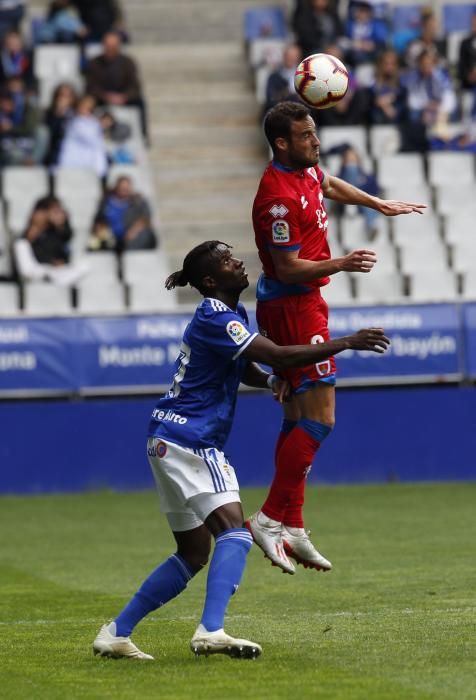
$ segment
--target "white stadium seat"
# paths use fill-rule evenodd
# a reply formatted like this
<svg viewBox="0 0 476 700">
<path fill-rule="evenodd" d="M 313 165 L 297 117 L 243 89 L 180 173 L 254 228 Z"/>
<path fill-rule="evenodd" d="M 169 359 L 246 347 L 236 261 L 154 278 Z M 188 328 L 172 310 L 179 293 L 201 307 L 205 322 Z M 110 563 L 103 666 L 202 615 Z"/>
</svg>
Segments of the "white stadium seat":
<svg viewBox="0 0 476 700">
<path fill-rule="evenodd" d="M 122 257 L 123 271 L 123 275 L 124 281 L 128 283 L 139 282 L 145 278 L 163 278 L 162 283 L 163 284 L 168 273 L 165 271 L 163 263 L 163 256 L 156 250 L 139 250 L 137 251 L 129 251 Z"/>
<path fill-rule="evenodd" d="M 134 190 L 151 200 L 154 196 L 154 188 L 152 183 L 151 174 L 148 168 L 140 167 L 135 164 L 121 164 L 117 163 L 110 166 L 107 177 L 107 183 L 108 187 L 112 187 L 120 176 L 125 176 L 131 179 Z"/>
<path fill-rule="evenodd" d="M 281 39 L 271 38 L 259 38 L 251 41 L 249 45 L 249 61 L 251 66 L 255 69 L 264 64 L 274 67 L 281 64 L 284 49 L 286 45 L 286 41 Z"/>
<path fill-rule="evenodd" d="M 378 175 L 377 179 L 381 187 L 387 188 L 404 181 L 405 185 L 421 185 L 425 183 L 425 179 L 423 163 L 423 159 L 421 155 L 413 153 L 409 154 L 402 154 L 398 153 L 391 155 L 382 155 L 378 160 Z M 414 193 L 417 194 L 417 189 Z"/>
<path fill-rule="evenodd" d="M 464 240 L 459 241 L 452 246 L 452 254 L 453 268 L 458 272 L 469 272 L 475 268 L 476 254 L 476 239 L 473 235 Z"/>
<path fill-rule="evenodd" d="M 448 268 L 448 260 L 446 248 L 440 241 L 438 244 L 433 243 L 430 249 L 424 245 L 417 247 L 405 247 L 400 249 L 400 261 L 401 269 L 404 274 L 417 274 L 424 271 L 446 272 Z"/>
<path fill-rule="evenodd" d="M 84 90 L 84 79 L 80 74 L 74 75 L 69 75 L 65 77 L 53 73 L 52 75 L 43 77 L 38 81 L 38 96 L 39 106 L 44 109 L 48 108 L 52 100 L 53 94 L 57 86 L 62 83 L 67 83 L 73 86 L 77 92 L 78 95 L 82 94 Z"/>
<path fill-rule="evenodd" d="M 152 277 L 141 280 L 137 279 L 133 283 L 129 285 L 129 310 L 136 313 L 153 313 L 163 311 L 172 310 L 176 308 L 176 294 L 172 291 L 166 290 L 164 286 L 164 280 L 157 277 Z"/>
<path fill-rule="evenodd" d="M 447 269 L 438 271 L 421 268 L 412 274 L 410 282 L 410 297 L 412 301 L 425 302 L 432 302 L 456 300 L 458 296 L 458 288 L 456 275 L 451 270 Z"/>
<path fill-rule="evenodd" d="M 428 207 L 425 214 L 432 210 L 432 191 L 430 186 L 425 183 L 421 183 L 417 186 L 412 183 L 407 183 L 403 180 L 398 182 L 393 182 L 382 189 L 382 196 L 387 199 L 397 200 L 426 205 Z M 419 219 L 419 214 L 411 214 L 407 217 Z"/>
<path fill-rule="evenodd" d="M 17 166 L 8 166 L 2 169 L 2 187 L 3 197 L 7 202 L 16 201 L 22 202 L 28 207 L 39 198 L 47 195 L 49 191 L 49 186 L 48 173 L 45 167 L 37 166 L 31 166 L 27 167 Z"/>
<path fill-rule="evenodd" d="M 89 199 L 94 200 L 97 204 L 102 194 L 102 188 L 101 183 L 96 173 L 92 170 L 81 168 L 60 167 L 55 171 L 55 186 L 54 188 L 56 196 L 65 201 L 72 199 Z"/>
<path fill-rule="evenodd" d="M 476 270 L 473 266 L 473 269 L 466 271 L 463 276 L 463 297 L 466 299 L 476 300 Z"/>
<path fill-rule="evenodd" d="M 378 235 L 376 239 L 368 245 L 368 249 L 373 250 L 377 256 L 377 263 L 370 274 L 374 274 L 395 272 L 397 269 L 395 250 L 388 238 L 385 234 L 381 235 Z"/>
<path fill-rule="evenodd" d="M 81 261 L 88 267 L 88 274 L 84 281 L 92 285 L 94 281 L 100 284 L 118 281 L 118 267 L 116 255 L 112 252 L 104 251 L 87 253 L 81 257 Z"/>
<path fill-rule="evenodd" d="M 86 277 L 77 289 L 78 299 L 77 311 L 80 313 L 90 314 L 103 313 L 123 313 L 125 310 L 125 298 L 123 285 L 117 280 L 106 280 L 102 281 Z"/>
<path fill-rule="evenodd" d="M 69 287 L 60 287 L 48 282 L 31 282 L 24 285 L 24 310 L 26 314 L 43 316 L 68 315 L 71 313 L 71 291 Z"/>
<path fill-rule="evenodd" d="M 357 274 L 353 275 L 356 286 L 357 300 L 361 303 L 379 304 L 392 303 L 400 301 L 403 295 L 402 278 L 398 272 L 377 272 L 379 266 L 376 266 L 372 272 L 368 274 Z"/>
<path fill-rule="evenodd" d="M 456 180 L 452 185 L 446 185 L 436 186 L 435 191 L 435 207 L 440 214 L 447 216 L 458 215 L 464 211 L 469 216 L 476 217 L 476 185 L 473 183 L 463 183 L 459 184 Z"/>
<path fill-rule="evenodd" d="M 40 45 L 35 48 L 34 63 L 34 73 L 36 78 L 41 79 L 57 76 L 63 80 L 76 76 L 80 73 L 80 50 L 79 46 L 73 45 L 57 44 L 59 45 L 50 44 L 52 45 Z"/>
<path fill-rule="evenodd" d="M 431 185 L 436 186 L 446 185 L 450 186 L 455 185 L 472 184 L 476 189 L 475 174 L 474 154 L 466 153 L 436 152 L 430 152 L 428 155 L 428 178 Z"/>
<path fill-rule="evenodd" d="M 460 213 L 447 217 L 445 221 L 444 230 L 445 240 L 448 244 L 452 244 L 466 241 L 470 237 L 474 237 L 474 231 L 475 221 L 473 216 L 462 211 Z"/>
<path fill-rule="evenodd" d="M 405 246 L 418 247 L 424 245 L 431 245 L 433 241 L 441 242 L 439 233 L 440 227 L 440 222 L 437 216 L 430 213 L 426 213 L 423 215 L 404 215 L 396 217 L 392 220 L 393 236 L 394 244 L 400 247 Z"/>
<path fill-rule="evenodd" d="M 0 307 L 2 316 L 7 316 L 19 314 L 19 287 L 14 283 L 0 282 Z"/>
<path fill-rule="evenodd" d="M 363 155 L 367 153 L 367 139 L 365 127 L 361 126 L 329 126 L 319 129 L 319 139 L 321 143 L 321 151 L 328 152 L 331 148 L 342 145 L 346 143 L 352 146 L 359 154 Z"/>
<path fill-rule="evenodd" d="M 374 158 L 379 158 L 384 154 L 390 154 L 397 153 L 400 148 L 400 133 L 396 126 L 390 125 L 375 125 L 370 127 L 369 132 L 369 136 L 370 152 Z"/>
<path fill-rule="evenodd" d="M 341 272 L 331 277 L 331 282 L 321 289 L 322 295 L 327 303 L 331 306 L 352 304 L 354 300 L 352 296 L 351 281 L 347 272 Z"/>
<path fill-rule="evenodd" d="M 367 231 L 364 216 L 359 215 L 354 217 L 342 217 L 341 222 L 341 240 L 343 249 L 348 252 L 355 249 L 362 248 L 372 249 L 376 240 L 385 239 L 388 235 L 388 223 L 386 218 L 382 216 L 375 220 L 375 224 L 378 231 L 377 238 L 370 242 Z"/>
</svg>

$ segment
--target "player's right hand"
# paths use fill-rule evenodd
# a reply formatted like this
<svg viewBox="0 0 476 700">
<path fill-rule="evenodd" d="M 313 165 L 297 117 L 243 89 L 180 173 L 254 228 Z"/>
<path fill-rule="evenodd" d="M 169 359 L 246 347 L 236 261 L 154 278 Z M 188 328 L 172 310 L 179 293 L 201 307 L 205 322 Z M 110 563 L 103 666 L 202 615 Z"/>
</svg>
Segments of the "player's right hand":
<svg viewBox="0 0 476 700">
<path fill-rule="evenodd" d="M 377 261 L 377 257 L 374 251 L 363 249 L 357 249 L 342 258 L 342 271 L 367 273 L 370 272 Z"/>
<path fill-rule="evenodd" d="M 349 338 L 350 344 L 350 348 L 356 350 L 364 350 L 382 353 L 387 349 L 390 343 L 389 338 L 384 335 L 384 330 L 380 328 L 369 328 L 360 330 Z"/>
</svg>

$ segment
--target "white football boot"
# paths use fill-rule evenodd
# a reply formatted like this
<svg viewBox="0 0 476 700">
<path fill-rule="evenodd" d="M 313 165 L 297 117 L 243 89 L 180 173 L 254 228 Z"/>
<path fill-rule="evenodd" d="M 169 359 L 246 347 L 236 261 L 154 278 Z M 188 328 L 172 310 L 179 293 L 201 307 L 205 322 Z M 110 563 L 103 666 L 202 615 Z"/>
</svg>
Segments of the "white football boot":
<svg viewBox="0 0 476 700">
<path fill-rule="evenodd" d="M 287 527 L 283 525 L 282 532 L 282 536 L 284 548 L 288 556 L 293 558 L 299 564 L 303 565 L 304 568 L 312 568 L 321 571 L 328 571 L 332 569 L 332 563 L 323 557 L 312 543 L 309 537 L 309 531 L 299 528 Z"/>
<path fill-rule="evenodd" d="M 273 566 L 277 566 L 281 568 L 284 573 L 295 574 L 295 568 L 293 563 L 289 560 L 284 548 L 282 536 L 282 524 L 279 522 L 267 517 L 263 512 L 259 511 L 248 518 L 245 524 L 252 536 L 254 541 L 263 551 L 266 557 L 270 559 Z"/>
<path fill-rule="evenodd" d="M 154 657 L 143 652 L 135 646 L 129 637 L 121 637 L 111 633 L 110 626 L 114 625 L 115 631 L 115 623 L 102 626 L 96 638 L 93 643 L 93 654 L 111 658 L 122 658 L 124 657 L 145 660 L 153 660 Z"/>
<path fill-rule="evenodd" d="M 256 659 L 262 653 L 262 649 L 260 645 L 254 642 L 244 639 L 234 638 L 227 634 L 221 629 L 211 632 L 207 631 L 204 626 L 200 624 L 194 634 L 190 643 L 190 647 L 193 653 L 197 656 L 203 655 L 207 656 L 211 654 L 224 654 L 234 658 Z"/>
</svg>

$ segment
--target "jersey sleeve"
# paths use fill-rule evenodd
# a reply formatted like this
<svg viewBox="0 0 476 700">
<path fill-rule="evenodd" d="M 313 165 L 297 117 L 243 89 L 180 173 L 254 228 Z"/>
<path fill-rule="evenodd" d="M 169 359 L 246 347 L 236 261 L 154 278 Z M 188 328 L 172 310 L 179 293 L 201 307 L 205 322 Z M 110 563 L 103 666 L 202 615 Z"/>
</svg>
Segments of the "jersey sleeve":
<svg viewBox="0 0 476 700">
<path fill-rule="evenodd" d="M 250 329 L 246 320 L 238 314 L 231 311 L 222 311 L 209 316 L 201 325 L 202 340 L 215 352 L 234 361 L 248 346 L 258 334 Z"/>
<path fill-rule="evenodd" d="M 298 203 L 294 200 L 290 198 L 265 199 L 260 209 L 259 216 L 259 230 L 261 234 L 263 244 L 269 248 L 274 249 L 281 249 L 287 251 L 299 250 L 301 246 L 301 231 L 299 219 L 299 213 Z"/>
</svg>

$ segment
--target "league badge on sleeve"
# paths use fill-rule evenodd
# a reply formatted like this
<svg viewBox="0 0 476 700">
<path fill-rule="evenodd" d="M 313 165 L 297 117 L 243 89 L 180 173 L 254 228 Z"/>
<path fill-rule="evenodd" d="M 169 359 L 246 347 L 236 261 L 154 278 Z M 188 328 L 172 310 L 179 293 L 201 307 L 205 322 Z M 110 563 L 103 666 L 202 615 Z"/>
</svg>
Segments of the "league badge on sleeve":
<svg viewBox="0 0 476 700">
<path fill-rule="evenodd" d="M 250 336 L 250 332 L 247 330 L 243 324 L 236 320 L 232 320 L 234 321 L 229 321 L 226 327 L 226 330 L 231 339 L 238 345 L 240 345 Z"/>
<path fill-rule="evenodd" d="M 290 231 L 289 224 L 284 220 L 277 220 L 272 223 L 272 234 L 273 242 L 278 243 L 285 243 L 290 241 Z"/>
</svg>

